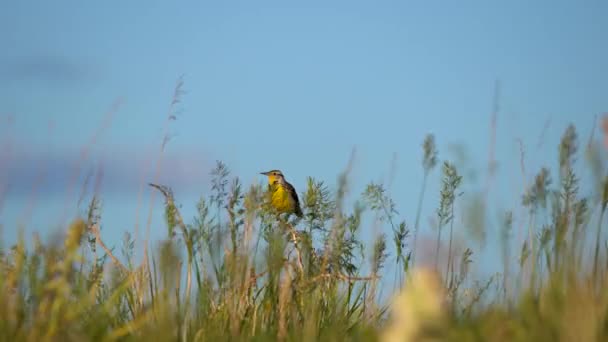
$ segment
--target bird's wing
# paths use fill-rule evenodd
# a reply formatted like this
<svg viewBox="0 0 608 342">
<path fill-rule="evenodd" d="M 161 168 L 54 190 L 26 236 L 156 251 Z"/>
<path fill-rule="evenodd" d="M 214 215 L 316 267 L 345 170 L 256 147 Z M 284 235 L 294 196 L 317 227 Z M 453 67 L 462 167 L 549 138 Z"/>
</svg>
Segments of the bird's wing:
<svg viewBox="0 0 608 342">
<path fill-rule="evenodd" d="M 299 199 L 297 193 L 295 189 L 289 182 L 285 182 L 285 186 L 288 191 L 294 200 L 295 202 L 295 211 L 297 215 L 301 217 L 302 215 L 301 207 L 300 206 Z"/>
</svg>

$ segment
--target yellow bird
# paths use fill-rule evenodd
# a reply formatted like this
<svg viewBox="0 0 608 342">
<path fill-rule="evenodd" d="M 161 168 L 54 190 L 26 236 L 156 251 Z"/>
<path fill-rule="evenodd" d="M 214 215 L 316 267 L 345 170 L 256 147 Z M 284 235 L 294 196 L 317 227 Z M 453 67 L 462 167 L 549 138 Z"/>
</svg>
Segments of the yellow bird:
<svg viewBox="0 0 608 342">
<path fill-rule="evenodd" d="M 263 172 L 260 174 L 267 176 L 268 180 L 268 189 L 271 194 L 271 205 L 280 213 L 292 213 L 301 218 L 303 215 L 296 190 L 291 184 L 286 181 L 281 171 L 279 170 L 272 170 L 267 172 Z"/>
</svg>

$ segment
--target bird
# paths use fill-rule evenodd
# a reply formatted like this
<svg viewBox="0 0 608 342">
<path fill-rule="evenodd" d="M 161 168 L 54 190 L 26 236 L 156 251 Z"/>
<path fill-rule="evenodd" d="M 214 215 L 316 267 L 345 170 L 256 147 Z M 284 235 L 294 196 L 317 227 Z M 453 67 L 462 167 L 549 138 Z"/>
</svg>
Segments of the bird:
<svg viewBox="0 0 608 342">
<path fill-rule="evenodd" d="M 271 195 L 270 204 L 280 213 L 294 214 L 301 219 L 303 215 L 296 190 L 290 183 L 286 181 L 282 171 L 274 169 L 274 170 L 260 173 L 268 177 L 268 189 Z"/>
</svg>

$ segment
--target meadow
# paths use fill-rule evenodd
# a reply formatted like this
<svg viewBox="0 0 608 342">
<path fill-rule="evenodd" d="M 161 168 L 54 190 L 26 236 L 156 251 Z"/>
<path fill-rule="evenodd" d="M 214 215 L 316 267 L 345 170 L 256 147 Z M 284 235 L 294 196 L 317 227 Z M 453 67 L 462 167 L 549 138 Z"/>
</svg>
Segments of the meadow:
<svg viewBox="0 0 608 342">
<path fill-rule="evenodd" d="M 61 238 L 44 241 L 36 235 L 20 237 L 18 243 L 0 247 L 0 336 L 3 341 L 134 341 L 145 340 L 172 341 L 377 341 L 608 341 L 608 247 L 602 227 L 608 200 L 608 179 L 602 147 L 596 139 L 584 144 L 572 124 L 564 132 L 556 148 L 557 169 L 541 168 L 521 194 L 519 207 L 502 212 L 500 224 L 479 228 L 496 230 L 503 262 L 496 265 L 496 276 L 475 280 L 469 270 L 476 257 L 470 248 L 457 248 L 453 242 L 454 230 L 462 229 L 455 206 L 461 200 L 462 172 L 450 160 L 439 160 L 433 134 L 421 142 L 421 164 L 425 177 L 411 182 L 419 187 L 417 218 L 407 220 L 400 216 L 384 184 L 370 182 L 352 206 L 345 205 L 351 167 L 338 175 L 336 187 L 311 176 L 300 195 L 304 218 L 276 214 L 268 206 L 265 185 L 245 186 L 239 178 L 231 175 L 229 166 L 219 161 L 212 171 L 211 193 L 201 195 L 194 220 L 183 217 L 169 184 L 149 184 L 164 201 L 166 238 L 158 244 L 133 240 L 128 231 L 121 246 L 106 245 L 100 223 L 104 213 L 97 193 L 90 198 L 87 214 L 74 218 L 64 229 Z M 418 234 L 424 222 L 419 211 L 422 205 L 436 207 L 434 265 L 415 263 L 420 252 Z M 428 203 L 424 195 L 432 170 L 438 171 L 440 183 L 439 203 Z M 525 212 L 527 222 L 522 239 L 516 238 L 513 216 L 515 210 Z M 379 296 L 379 289 L 388 282 L 395 293 L 386 299 Z M 362 239 L 361 231 L 377 231 L 372 242 Z M 137 246 L 144 246 L 142 261 L 135 257 Z M 575 172 L 574 162 L 581 160 L 584 172 Z M 581 191 L 582 181 L 592 184 L 588 193 Z M 387 263 L 392 263 L 397 272 L 385 272 Z M 167 123 L 175 119 L 170 110 Z M 179 86 L 173 103 L 178 102 Z"/>
</svg>

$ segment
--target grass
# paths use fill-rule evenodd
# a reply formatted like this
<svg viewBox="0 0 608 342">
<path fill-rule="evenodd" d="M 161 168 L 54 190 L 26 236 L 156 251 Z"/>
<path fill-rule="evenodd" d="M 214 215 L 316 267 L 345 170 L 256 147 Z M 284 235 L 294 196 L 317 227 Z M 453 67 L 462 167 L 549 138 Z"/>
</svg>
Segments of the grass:
<svg viewBox="0 0 608 342">
<path fill-rule="evenodd" d="M 455 218 L 455 203 L 460 201 L 462 177 L 452 161 L 441 162 L 441 192 L 436 214 L 437 228 L 434 267 L 419 267 L 415 264 L 421 211 L 429 175 L 438 163 L 434 137 L 430 134 L 423 143 L 422 168 L 424 172 L 413 231 L 397 211 L 383 184 L 370 183 L 352 208 L 344 207 L 349 169 L 340 175 L 335 190 L 319 179 L 309 178 L 306 189 L 300 194 L 304 215 L 302 219 L 275 214 L 267 205 L 265 188 L 257 183 L 247 188 L 220 161 L 212 171 L 212 191 L 198 201 L 196 217 L 189 223 L 182 216 L 169 186 L 153 183 L 149 184 L 163 197 L 167 236 L 156 246 L 150 246 L 148 219 L 143 262 L 135 262 L 136 242 L 128 231 L 119 252 L 102 241 L 100 198 L 92 197 L 87 215 L 73 219 L 60 240 L 40 241 L 35 234 L 28 250 L 23 235 L 14 246 L 2 246 L 0 258 L 0 339 L 8 341 L 170 340 L 189 341 L 247 340 L 364 341 L 456 340 L 461 341 L 523 341 L 536 340 L 593 341 L 608 340 L 608 258 L 603 223 L 608 201 L 608 176 L 598 147 L 591 142 L 583 150 L 593 177 L 591 193 L 580 193 L 581 177 L 575 172 L 574 161 L 580 153 L 575 126 L 568 126 L 558 147 L 559 171 L 553 177 L 549 168 L 541 168 L 522 196 L 521 206 L 527 214 L 526 237 L 521 243 L 513 239 L 513 210 L 504 212 L 497 227 L 502 265 L 490 279 L 472 279 L 469 269 L 474 256 L 471 248 L 455 248 L 453 230 L 461 228 Z M 365 244 L 360 233 L 367 217 L 379 228 L 373 242 Z M 392 281 L 396 292 L 389 302 L 382 301 L 378 293 L 384 281 Z M 166 122 L 176 120 L 175 106 L 182 92 L 180 79 Z M 387 262 L 395 262 L 396 273 L 383 274 Z M 160 174 L 158 170 L 167 139 L 163 140 L 155 173 Z"/>
</svg>

